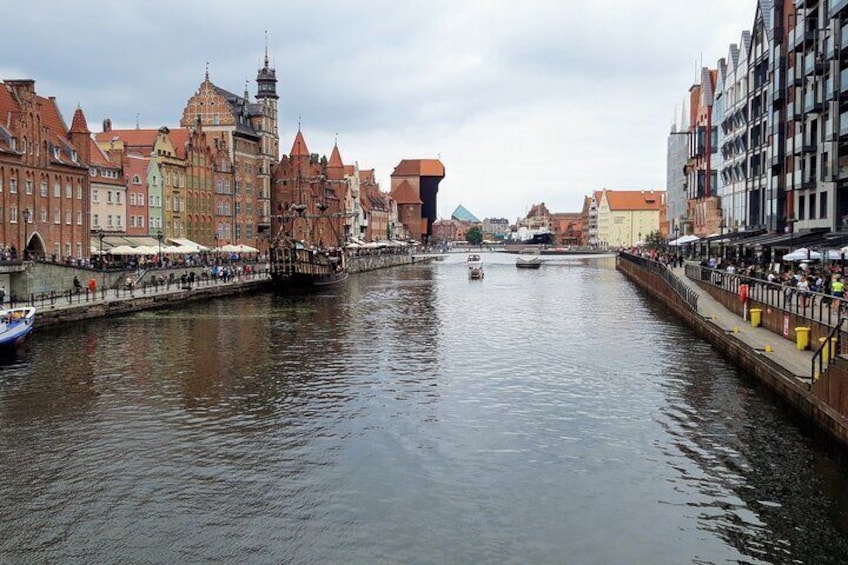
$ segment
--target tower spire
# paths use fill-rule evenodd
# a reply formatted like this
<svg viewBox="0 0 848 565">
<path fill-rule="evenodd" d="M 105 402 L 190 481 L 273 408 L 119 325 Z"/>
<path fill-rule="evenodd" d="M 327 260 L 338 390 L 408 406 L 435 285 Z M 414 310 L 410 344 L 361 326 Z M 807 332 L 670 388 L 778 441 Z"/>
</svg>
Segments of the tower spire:
<svg viewBox="0 0 848 565">
<path fill-rule="evenodd" d="M 265 52 L 264 63 L 266 68 L 268 68 L 269 64 L 268 45 L 268 32 L 269 31 L 265 30 Z"/>
<path fill-rule="evenodd" d="M 205 80 L 208 81 L 209 81 L 209 63 L 210 62 L 206 61 L 205 72 Z"/>
</svg>

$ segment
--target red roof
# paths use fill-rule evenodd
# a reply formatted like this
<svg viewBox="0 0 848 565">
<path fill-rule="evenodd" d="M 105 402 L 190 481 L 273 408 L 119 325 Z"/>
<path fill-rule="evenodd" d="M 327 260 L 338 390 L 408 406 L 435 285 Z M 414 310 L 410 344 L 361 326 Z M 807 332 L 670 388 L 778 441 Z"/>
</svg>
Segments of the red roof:
<svg viewBox="0 0 848 565">
<path fill-rule="evenodd" d="M 332 153 L 328 163 L 328 167 L 335 167 L 340 168 L 344 167 L 337 145 L 334 145 Z"/>
<path fill-rule="evenodd" d="M 403 159 L 396 167 L 391 176 L 430 176 L 445 177 L 445 172 L 444 165 L 437 159 L 429 159 L 409 160 Z"/>
<path fill-rule="evenodd" d="M 82 133 L 89 134 L 91 133 L 87 125 L 86 119 L 82 110 L 79 106 L 74 113 L 70 130 L 68 131 L 75 133 Z"/>
<path fill-rule="evenodd" d="M 127 147 L 142 147 L 152 151 L 159 134 L 158 129 L 129 129 L 125 130 L 113 130 L 106 132 L 101 132 L 95 133 L 95 138 L 98 143 L 107 143 L 114 139 L 118 139 L 124 143 Z"/>
<path fill-rule="evenodd" d="M 391 193 L 391 197 L 399 204 L 422 204 L 422 201 L 414 188 L 405 180 L 401 181 Z"/>
<path fill-rule="evenodd" d="M 665 198 L 665 191 L 621 191 L 611 190 L 606 192 L 607 200 L 610 210 L 643 211 L 652 210 L 660 210 L 664 204 Z"/>
<path fill-rule="evenodd" d="M 181 159 L 186 159 L 186 145 L 189 139 L 190 133 L 189 129 L 185 128 L 180 128 L 182 129 L 169 130 L 168 135 L 174 147 L 176 155 Z"/>
<path fill-rule="evenodd" d="M 304 156 L 309 157 L 310 155 L 306 144 L 303 136 L 300 130 L 298 130 L 289 156 Z"/>
</svg>

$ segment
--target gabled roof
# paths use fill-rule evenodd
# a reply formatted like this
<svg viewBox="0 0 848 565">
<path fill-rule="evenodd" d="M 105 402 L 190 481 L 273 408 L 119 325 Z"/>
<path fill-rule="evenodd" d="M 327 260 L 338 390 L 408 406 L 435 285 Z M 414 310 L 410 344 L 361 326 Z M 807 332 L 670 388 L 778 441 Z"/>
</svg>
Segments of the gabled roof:
<svg viewBox="0 0 848 565">
<path fill-rule="evenodd" d="M 126 130 L 111 130 L 107 132 L 101 132 L 95 133 L 95 140 L 100 144 L 108 143 L 114 139 L 119 140 L 127 147 L 139 147 L 147 149 L 147 152 L 152 151 L 159 134 L 158 129 L 128 129 Z"/>
<path fill-rule="evenodd" d="M 462 205 L 458 205 L 457 207 L 451 216 L 451 218 L 460 221 L 470 222 L 474 223 L 478 223 L 479 219 Z"/>
<path fill-rule="evenodd" d="M 92 137 L 89 141 L 90 145 L 90 165 L 101 167 L 118 168 L 110 161 L 108 157 Z"/>
<path fill-rule="evenodd" d="M 627 191 L 611 190 L 606 192 L 607 202 L 610 210 L 623 211 L 635 211 L 660 210 L 665 202 L 665 191 Z"/>
<path fill-rule="evenodd" d="M 168 134 L 174 147 L 176 155 L 181 159 L 186 159 L 187 153 L 186 148 L 190 136 L 190 132 L 187 128 L 171 129 Z"/>
<path fill-rule="evenodd" d="M 445 177 L 445 172 L 444 165 L 437 159 L 426 159 L 410 160 L 404 159 L 394 169 L 392 176 L 428 176 Z"/>
<path fill-rule="evenodd" d="M 355 166 L 353 165 L 345 165 L 344 167 L 344 171 L 346 175 L 354 175 L 356 171 L 355 170 Z"/>
<path fill-rule="evenodd" d="M 423 203 L 416 191 L 408 181 L 404 180 L 400 183 L 399 183 L 391 193 L 391 197 L 399 204 L 421 204 Z"/>
</svg>

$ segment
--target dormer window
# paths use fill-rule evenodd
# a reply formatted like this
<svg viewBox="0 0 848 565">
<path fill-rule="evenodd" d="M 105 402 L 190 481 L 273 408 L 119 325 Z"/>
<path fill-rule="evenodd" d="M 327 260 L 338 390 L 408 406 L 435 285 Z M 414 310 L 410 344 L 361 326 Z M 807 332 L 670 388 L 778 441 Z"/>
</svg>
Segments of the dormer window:
<svg viewBox="0 0 848 565">
<path fill-rule="evenodd" d="M 91 177 L 96 177 L 97 175 L 97 169 L 93 167 L 91 169 L 90 167 L 89 173 Z"/>
<path fill-rule="evenodd" d="M 72 159 L 74 163 L 78 162 L 78 155 L 77 151 L 72 151 Z"/>
<path fill-rule="evenodd" d="M 141 184 L 141 180 L 139 175 L 135 174 L 133 178 L 133 184 L 139 185 Z"/>
<path fill-rule="evenodd" d="M 58 148 L 54 147 L 53 150 L 53 157 L 58 160 L 59 158 L 60 160 L 60 152 Z"/>
</svg>

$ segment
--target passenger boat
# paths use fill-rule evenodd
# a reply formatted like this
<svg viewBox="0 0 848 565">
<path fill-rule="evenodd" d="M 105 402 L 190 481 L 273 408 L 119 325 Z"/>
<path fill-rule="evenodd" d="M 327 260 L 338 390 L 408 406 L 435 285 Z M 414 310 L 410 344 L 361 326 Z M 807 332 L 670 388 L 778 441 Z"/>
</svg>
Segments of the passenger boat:
<svg viewBox="0 0 848 565">
<path fill-rule="evenodd" d="M 542 263 L 540 256 L 534 252 L 523 252 L 516 257 L 516 267 L 524 269 L 537 269 L 541 267 Z"/>
<path fill-rule="evenodd" d="M 484 274 L 482 266 L 482 257 L 478 254 L 469 254 L 467 258 L 468 272 L 468 277 L 471 279 L 484 279 Z"/>
<path fill-rule="evenodd" d="M 36 309 L 33 307 L 18 307 L 20 308 L 0 309 L 0 347 L 6 348 L 18 346 L 33 329 Z"/>
</svg>

